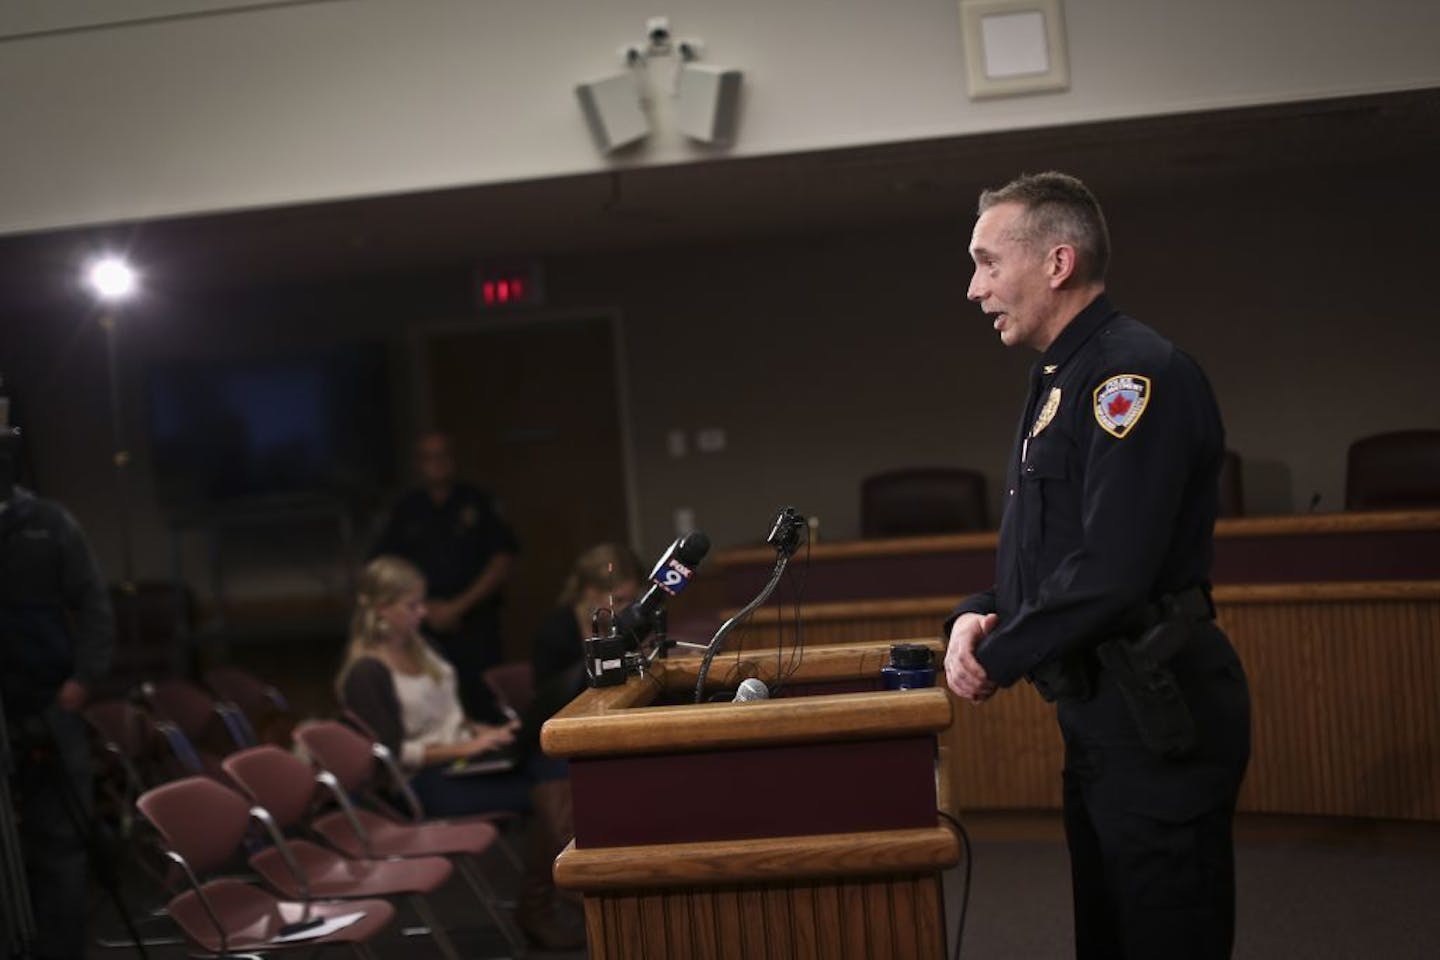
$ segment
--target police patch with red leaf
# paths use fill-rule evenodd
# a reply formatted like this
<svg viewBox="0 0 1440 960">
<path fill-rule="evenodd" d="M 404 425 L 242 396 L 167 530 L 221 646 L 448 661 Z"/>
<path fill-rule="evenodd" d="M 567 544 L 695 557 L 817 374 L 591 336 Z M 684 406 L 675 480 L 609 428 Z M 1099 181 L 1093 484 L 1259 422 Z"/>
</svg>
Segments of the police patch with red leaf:
<svg viewBox="0 0 1440 960">
<path fill-rule="evenodd" d="M 1151 383 L 1149 378 L 1135 374 L 1122 374 L 1109 378 L 1094 390 L 1094 415 L 1101 428 L 1117 438 L 1126 437 L 1145 412 L 1151 392 Z"/>
</svg>

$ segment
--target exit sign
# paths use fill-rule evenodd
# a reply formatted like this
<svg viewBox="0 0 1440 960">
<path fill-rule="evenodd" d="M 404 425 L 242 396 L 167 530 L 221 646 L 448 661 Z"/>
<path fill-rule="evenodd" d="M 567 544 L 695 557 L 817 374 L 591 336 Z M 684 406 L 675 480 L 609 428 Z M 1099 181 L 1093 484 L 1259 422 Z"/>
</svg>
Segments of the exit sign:
<svg viewBox="0 0 1440 960">
<path fill-rule="evenodd" d="M 536 263 L 523 264 L 508 263 L 481 265 L 475 272 L 475 293 L 477 305 L 481 310 L 503 309 L 524 306 L 532 307 L 541 305 L 543 301 L 539 267 Z"/>
</svg>

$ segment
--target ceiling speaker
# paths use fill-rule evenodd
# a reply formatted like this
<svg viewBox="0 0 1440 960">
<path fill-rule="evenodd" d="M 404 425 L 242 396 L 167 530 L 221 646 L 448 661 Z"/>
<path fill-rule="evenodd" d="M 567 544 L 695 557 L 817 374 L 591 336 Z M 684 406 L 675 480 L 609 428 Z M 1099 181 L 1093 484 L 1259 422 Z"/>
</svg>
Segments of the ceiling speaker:
<svg viewBox="0 0 1440 960">
<path fill-rule="evenodd" d="M 678 126 L 684 134 L 694 139 L 709 143 L 728 144 L 734 141 L 740 88 L 742 76 L 741 71 L 687 62 L 681 68 L 678 89 Z"/>
<path fill-rule="evenodd" d="M 641 109 L 635 81 L 631 73 L 625 72 L 592 82 L 579 84 L 576 91 L 584 115 L 597 144 L 602 151 L 610 152 L 641 139 L 649 133 L 648 119 Z"/>
</svg>

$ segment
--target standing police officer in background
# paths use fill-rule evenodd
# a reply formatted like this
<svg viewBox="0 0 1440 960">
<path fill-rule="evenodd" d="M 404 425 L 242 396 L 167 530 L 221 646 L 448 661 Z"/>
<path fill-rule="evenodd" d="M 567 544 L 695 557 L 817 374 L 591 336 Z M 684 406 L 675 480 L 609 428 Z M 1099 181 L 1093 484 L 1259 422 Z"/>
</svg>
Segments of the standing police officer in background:
<svg viewBox="0 0 1440 960">
<path fill-rule="evenodd" d="M 427 578 L 426 631 L 444 657 L 455 667 L 459 695 L 467 715 L 482 723 L 508 722 L 482 678 L 483 672 L 501 661 L 500 612 L 504 584 L 508 579 L 520 545 L 487 494 L 468 484 L 458 482 L 451 441 L 447 435 L 433 431 L 421 435 L 416 444 L 416 465 L 421 487 L 404 496 L 396 505 L 372 553 L 399 555 L 416 565 Z"/>
<path fill-rule="evenodd" d="M 93 790 L 88 735 L 80 714 L 90 687 L 108 671 L 114 639 L 114 625 L 108 594 L 82 530 L 65 509 L 17 485 L 19 436 L 8 425 L 8 414 L 0 419 L 0 685 L 15 770 L 11 784 L 22 835 L 27 880 L 38 933 L 32 955 L 38 958 L 76 958 L 85 956 L 88 882 L 85 833 L 90 815 Z"/>
<path fill-rule="evenodd" d="M 1214 620 L 1208 584 L 1224 440 L 1220 416 L 1208 381 L 1196 362 L 1152 330 L 1116 310 L 1103 293 L 1110 241 L 1099 204 L 1079 179 L 1045 172 L 982 193 L 970 248 L 975 269 L 967 297 L 979 303 L 1005 346 L 1024 345 L 1040 352 L 1007 471 L 994 589 L 964 600 L 947 623 L 946 679 L 955 694 L 977 703 L 1024 677 L 1055 702 L 1065 747 L 1064 816 L 1071 861 L 1077 956 L 1084 958 L 1229 957 L 1234 934 L 1233 813 L 1249 752 L 1249 693 L 1239 660 Z"/>
</svg>

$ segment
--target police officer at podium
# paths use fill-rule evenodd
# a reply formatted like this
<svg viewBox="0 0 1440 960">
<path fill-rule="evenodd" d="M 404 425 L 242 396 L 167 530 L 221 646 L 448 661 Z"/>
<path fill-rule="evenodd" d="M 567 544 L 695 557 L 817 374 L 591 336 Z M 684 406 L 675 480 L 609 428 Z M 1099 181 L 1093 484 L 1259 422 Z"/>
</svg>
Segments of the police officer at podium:
<svg viewBox="0 0 1440 960">
<path fill-rule="evenodd" d="M 1101 208 L 1087 187 L 1072 176 L 1052 172 L 1022 177 L 981 195 L 970 248 L 975 270 L 968 290 L 1004 344 L 1039 351 L 1007 468 L 994 589 L 964 599 L 945 624 L 947 683 L 958 696 L 977 703 L 1024 678 L 1055 703 L 1065 749 L 1063 780 L 1064 818 L 1072 870 L 1076 952 L 1080 958 L 1228 957 L 1234 932 L 1233 812 L 1249 753 L 1249 695 L 1241 664 L 1214 618 L 1208 583 L 1224 435 L 1216 400 L 1200 365 L 1164 337 L 1116 309 L 1104 292 L 1110 241 Z"/>
</svg>

